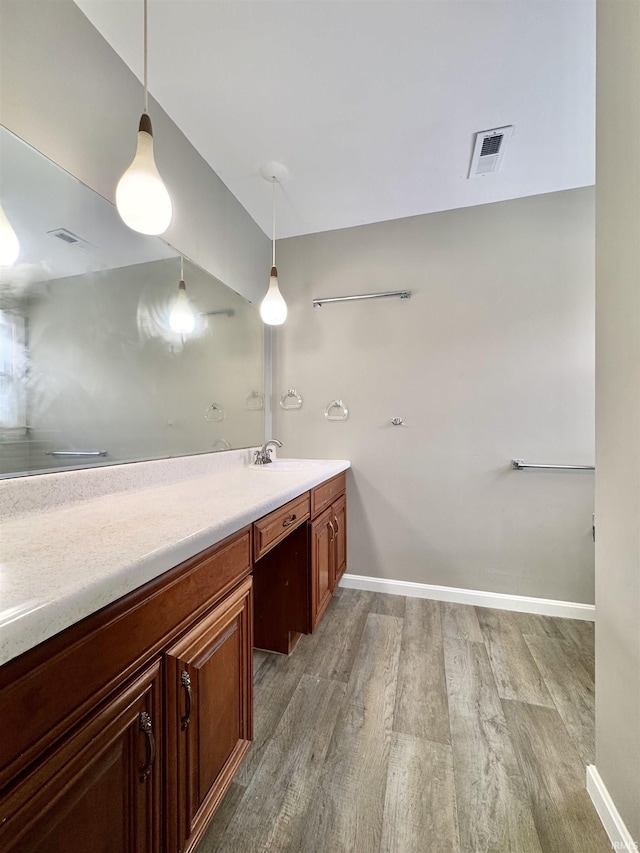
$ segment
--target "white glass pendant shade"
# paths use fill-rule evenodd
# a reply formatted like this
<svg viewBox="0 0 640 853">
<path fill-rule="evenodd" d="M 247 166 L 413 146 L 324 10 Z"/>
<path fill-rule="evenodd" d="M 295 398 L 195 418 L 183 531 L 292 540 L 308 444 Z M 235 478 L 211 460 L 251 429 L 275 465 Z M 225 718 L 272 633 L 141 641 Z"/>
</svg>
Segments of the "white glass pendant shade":
<svg viewBox="0 0 640 853">
<path fill-rule="evenodd" d="M 18 257 L 20 249 L 19 242 L 16 234 L 0 205 L 0 266 L 10 266 L 15 262 Z"/>
<path fill-rule="evenodd" d="M 287 315 L 287 305 L 279 290 L 276 267 L 274 266 L 271 271 L 268 291 L 261 303 L 260 308 L 261 317 L 264 323 L 270 325 L 280 325 L 285 322 Z"/>
<path fill-rule="evenodd" d="M 169 321 L 170 327 L 173 332 L 181 334 L 189 334 L 194 330 L 195 324 L 195 317 L 192 309 L 186 294 L 186 287 L 184 281 L 180 281 L 177 298 L 170 314 Z"/>
<path fill-rule="evenodd" d="M 138 232 L 149 235 L 160 235 L 167 229 L 171 221 L 172 213 L 172 203 L 168 192 L 160 176 L 154 160 L 152 128 L 149 116 L 144 112 L 140 121 L 136 154 L 130 166 L 121 177 L 116 190 L 116 203 L 119 214 L 127 226 Z"/>
</svg>

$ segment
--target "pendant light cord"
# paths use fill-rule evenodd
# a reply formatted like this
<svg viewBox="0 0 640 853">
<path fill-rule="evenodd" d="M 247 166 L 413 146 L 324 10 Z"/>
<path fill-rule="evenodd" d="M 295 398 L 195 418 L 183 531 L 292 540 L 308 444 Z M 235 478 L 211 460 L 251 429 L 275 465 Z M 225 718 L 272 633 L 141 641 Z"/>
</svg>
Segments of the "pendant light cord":
<svg viewBox="0 0 640 853">
<path fill-rule="evenodd" d="M 184 279 L 183 262 L 184 258 L 181 254 L 180 261 L 180 280 L 183 281 Z"/>
<path fill-rule="evenodd" d="M 276 180 L 275 176 L 272 176 L 273 197 L 272 200 L 272 266 L 275 267 L 276 266 L 275 253 L 276 228 L 275 211 L 275 190 Z"/>
<path fill-rule="evenodd" d="M 143 41 L 143 74 L 144 96 L 144 113 L 148 115 L 148 66 L 147 55 L 148 51 L 147 42 L 148 18 L 148 0 L 144 0 L 144 21 L 143 28 L 144 32 Z"/>
</svg>

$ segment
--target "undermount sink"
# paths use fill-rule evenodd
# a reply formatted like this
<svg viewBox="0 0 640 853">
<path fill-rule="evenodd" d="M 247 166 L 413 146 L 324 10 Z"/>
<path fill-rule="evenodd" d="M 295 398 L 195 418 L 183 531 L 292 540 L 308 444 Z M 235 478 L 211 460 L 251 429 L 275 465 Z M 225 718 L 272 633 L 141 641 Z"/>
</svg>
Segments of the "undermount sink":
<svg viewBox="0 0 640 853">
<path fill-rule="evenodd" d="M 269 464 L 259 465 L 253 464 L 250 466 L 252 470 L 260 471 L 283 472 L 301 472 L 313 470 L 326 464 L 323 460 L 305 459 L 288 459 L 277 459 Z"/>
</svg>

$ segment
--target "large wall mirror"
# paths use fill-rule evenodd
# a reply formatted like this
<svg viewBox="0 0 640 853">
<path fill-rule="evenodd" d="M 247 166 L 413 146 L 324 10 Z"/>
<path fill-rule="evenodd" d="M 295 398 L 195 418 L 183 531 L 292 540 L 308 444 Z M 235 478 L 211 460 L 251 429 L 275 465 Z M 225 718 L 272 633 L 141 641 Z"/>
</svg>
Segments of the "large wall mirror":
<svg viewBox="0 0 640 853">
<path fill-rule="evenodd" d="M 5 129 L 0 127 L 0 203 L 20 243 L 19 257 L 11 266 L 0 266 L 0 477 L 247 447 L 262 443 L 264 435 L 264 396 L 263 327 L 257 308 L 187 259 L 183 269 L 187 293 L 195 318 L 195 329 L 186 336 L 172 331 L 169 319 L 180 281 L 180 257 L 174 249 L 159 238 L 144 236 L 127 229 L 110 203 Z"/>
</svg>

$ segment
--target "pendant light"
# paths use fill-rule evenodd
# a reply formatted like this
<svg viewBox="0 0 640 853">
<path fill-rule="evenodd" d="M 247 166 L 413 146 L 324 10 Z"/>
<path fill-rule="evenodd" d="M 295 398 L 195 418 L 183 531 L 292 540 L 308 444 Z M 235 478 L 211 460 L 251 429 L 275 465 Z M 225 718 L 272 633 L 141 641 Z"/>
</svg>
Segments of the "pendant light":
<svg viewBox="0 0 640 853">
<path fill-rule="evenodd" d="M 263 322 L 268 325 L 280 325 L 285 322 L 287 315 L 287 305 L 279 290 L 275 254 L 275 193 L 276 177 L 272 175 L 273 197 L 272 226 L 272 264 L 268 290 L 260 305 L 260 312 Z"/>
<path fill-rule="evenodd" d="M 1 206 L 0 207 L 0 266 L 11 266 L 18 257 L 20 249 L 19 242 L 16 234 Z"/>
<path fill-rule="evenodd" d="M 169 324 L 172 331 L 181 334 L 188 334 L 192 332 L 195 326 L 195 317 L 186 293 L 186 286 L 184 281 L 183 258 L 181 257 L 180 279 L 177 298 L 171 311 L 169 319 Z"/>
<path fill-rule="evenodd" d="M 147 30 L 148 0 L 144 0 L 144 38 L 143 43 L 144 65 L 143 77 L 144 85 L 144 110 L 139 125 L 136 154 L 132 163 L 121 177 L 116 190 L 116 206 L 122 219 L 128 227 L 143 234 L 154 235 L 162 234 L 170 225 L 172 214 L 172 205 L 170 197 L 158 171 L 154 160 L 152 126 L 148 111 L 147 58 Z"/>
</svg>

